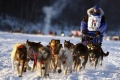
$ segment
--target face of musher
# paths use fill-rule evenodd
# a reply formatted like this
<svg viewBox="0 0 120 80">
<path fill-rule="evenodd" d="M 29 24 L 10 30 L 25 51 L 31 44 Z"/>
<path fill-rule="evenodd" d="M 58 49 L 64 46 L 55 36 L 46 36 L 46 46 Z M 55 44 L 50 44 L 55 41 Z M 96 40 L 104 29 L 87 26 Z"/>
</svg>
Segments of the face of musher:
<svg viewBox="0 0 120 80">
<path fill-rule="evenodd" d="M 93 9 L 94 14 L 95 13 L 96 13 L 100 12 L 96 9 Z"/>
<path fill-rule="evenodd" d="M 98 15 L 99 13 L 99 7 L 97 5 L 93 7 L 93 14 L 94 14 Z"/>
</svg>

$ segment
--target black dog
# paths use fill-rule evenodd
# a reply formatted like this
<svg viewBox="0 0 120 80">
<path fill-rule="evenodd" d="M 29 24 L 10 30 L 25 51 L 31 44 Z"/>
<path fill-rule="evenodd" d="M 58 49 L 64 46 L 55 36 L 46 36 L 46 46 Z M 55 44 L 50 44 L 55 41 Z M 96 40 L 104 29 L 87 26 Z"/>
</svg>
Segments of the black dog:
<svg viewBox="0 0 120 80">
<path fill-rule="evenodd" d="M 105 53 L 103 51 L 101 47 L 97 45 L 91 43 L 91 46 L 89 48 L 89 60 L 90 64 L 92 61 L 94 64 L 95 70 L 99 60 L 100 58 L 100 64 L 102 67 L 102 63 L 103 57 L 105 57 L 109 55 L 109 52 Z"/>
<path fill-rule="evenodd" d="M 87 46 L 83 45 L 82 43 L 78 43 L 77 45 L 76 43 L 74 50 L 73 55 L 74 53 L 74 57 L 75 63 L 74 61 L 75 66 L 80 66 L 80 68 L 77 68 L 80 69 L 84 68 L 85 69 L 86 64 L 88 60 L 88 56 L 89 54 Z M 82 63 L 82 61 L 83 61 L 83 62 Z M 78 71 L 79 71 L 80 70 L 78 70 Z"/>
</svg>

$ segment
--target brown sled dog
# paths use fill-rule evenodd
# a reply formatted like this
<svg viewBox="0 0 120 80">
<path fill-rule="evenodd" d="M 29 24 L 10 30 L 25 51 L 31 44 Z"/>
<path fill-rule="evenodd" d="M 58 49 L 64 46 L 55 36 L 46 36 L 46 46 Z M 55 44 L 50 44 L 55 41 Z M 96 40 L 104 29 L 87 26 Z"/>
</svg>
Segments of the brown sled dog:
<svg viewBox="0 0 120 80">
<path fill-rule="evenodd" d="M 35 68 L 37 62 L 36 59 L 37 59 L 37 52 L 38 52 L 38 49 L 39 47 L 43 47 L 43 45 L 41 44 L 41 42 L 32 42 L 32 41 L 28 41 L 27 39 L 26 44 L 28 46 L 27 58 L 28 62 L 31 60 L 31 61 L 34 61 L 34 63 L 33 63 L 33 68 L 32 68 L 32 71 L 34 71 L 34 68 Z M 27 64 L 29 64 L 27 63 Z M 29 65 L 28 66 L 29 66 Z"/>
<path fill-rule="evenodd" d="M 92 43 L 93 42 L 87 42 L 87 46 L 89 50 L 89 61 L 91 65 L 92 61 L 96 70 L 96 67 L 98 63 L 99 59 L 100 61 L 100 65 L 102 66 L 103 57 L 105 57 L 109 55 L 109 52 L 105 53 L 103 51 L 101 47 L 97 45 Z"/>
<path fill-rule="evenodd" d="M 53 72 L 56 72 L 56 70 L 58 63 L 58 58 L 59 52 L 62 47 L 62 44 L 60 44 L 60 40 L 56 39 L 52 39 L 47 47 L 49 47 L 51 51 L 52 55 L 51 63 L 50 68 L 53 69 Z"/>
<path fill-rule="evenodd" d="M 36 55 L 37 56 L 32 58 L 34 59 L 33 70 L 34 70 L 36 64 L 37 64 L 39 69 L 40 75 L 41 78 L 42 76 L 42 67 L 44 64 L 45 70 L 44 77 L 49 76 L 49 68 L 52 54 L 51 56 L 51 52 L 49 48 L 45 47 L 39 43 L 33 42 L 31 42 L 27 40 L 26 43 L 28 44 L 29 48 L 30 54 Z"/>
<path fill-rule="evenodd" d="M 24 43 L 18 43 L 16 44 L 15 44 L 11 53 L 11 59 L 12 65 L 12 69 L 14 69 L 14 61 L 16 61 L 17 71 L 19 77 L 21 77 L 23 72 L 25 63 L 27 59 L 27 49 Z M 20 64 L 22 64 L 22 68 L 20 70 Z"/>
</svg>

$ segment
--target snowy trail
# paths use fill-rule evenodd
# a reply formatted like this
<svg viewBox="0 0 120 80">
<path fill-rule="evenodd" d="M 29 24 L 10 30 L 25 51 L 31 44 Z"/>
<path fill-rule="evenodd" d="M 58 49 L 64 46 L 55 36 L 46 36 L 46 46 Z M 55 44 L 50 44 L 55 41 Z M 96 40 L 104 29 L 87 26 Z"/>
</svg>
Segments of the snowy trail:
<svg viewBox="0 0 120 80">
<path fill-rule="evenodd" d="M 110 53 L 108 57 L 104 57 L 103 62 L 103 66 L 98 66 L 96 70 L 87 63 L 86 68 L 87 69 L 80 71 L 82 72 L 74 72 L 71 74 L 68 73 L 66 76 L 63 76 L 63 73 L 57 74 L 59 73 L 50 73 L 50 77 L 46 78 L 38 78 L 39 74 L 39 73 L 36 69 L 34 72 L 28 71 L 25 73 L 23 73 L 23 75 L 20 79 L 16 74 L 16 70 L 12 70 L 11 67 L 10 57 L 10 53 L 12 50 L 14 44 L 20 42 L 26 42 L 27 38 L 28 39 L 31 41 L 41 42 L 43 45 L 47 45 L 51 39 L 60 39 L 62 44 L 64 41 L 65 40 L 69 40 L 73 43 L 75 44 L 79 42 L 79 38 L 63 37 L 56 36 L 52 36 L 32 35 L 28 34 L 12 33 L 0 32 L 0 80 L 120 80 L 120 41 L 103 41 L 103 43 L 102 47 L 105 52 L 109 51 Z"/>
</svg>

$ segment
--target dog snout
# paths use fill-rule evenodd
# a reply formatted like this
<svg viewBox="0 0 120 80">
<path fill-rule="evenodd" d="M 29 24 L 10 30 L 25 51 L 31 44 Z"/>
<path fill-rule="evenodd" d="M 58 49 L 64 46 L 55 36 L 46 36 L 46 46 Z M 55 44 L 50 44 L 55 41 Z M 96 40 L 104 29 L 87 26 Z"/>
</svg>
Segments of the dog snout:
<svg viewBox="0 0 120 80">
<path fill-rule="evenodd" d="M 40 59 L 40 61 L 43 61 L 44 59 L 43 54 Z"/>
<path fill-rule="evenodd" d="M 94 58 L 89 58 L 93 61 L 96 61 L 96 59 Z"/>
</svg>

